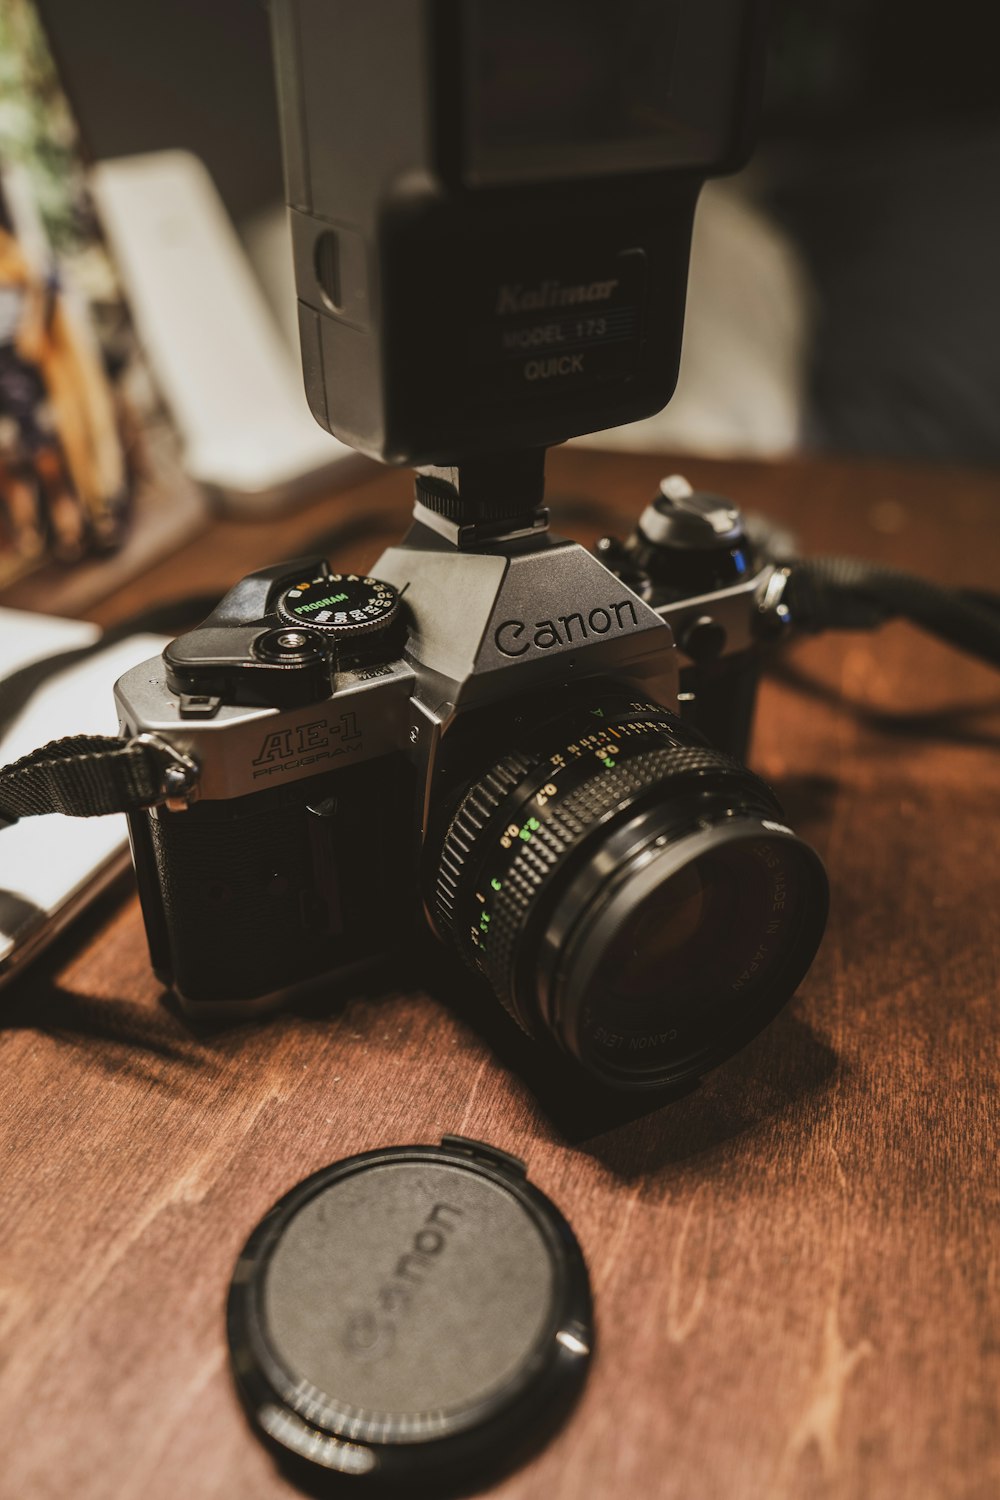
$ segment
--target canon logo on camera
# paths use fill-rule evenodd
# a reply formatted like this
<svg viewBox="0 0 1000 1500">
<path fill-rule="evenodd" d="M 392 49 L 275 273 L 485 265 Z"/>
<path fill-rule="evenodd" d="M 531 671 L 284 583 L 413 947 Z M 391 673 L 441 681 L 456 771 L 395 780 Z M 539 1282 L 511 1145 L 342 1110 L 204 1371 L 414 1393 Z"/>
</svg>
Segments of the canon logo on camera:
<svg viewBox="0 0 1000 1500">
<path fill-rule="evenodd" d="M 623 599 L 606 607 L 596 605 L 586 615 L 581 611 L 535 621 L 533 625 L 524 620 L 513 618 L 505 620 L 496 627 L 493 637 L 497 649 L 505 656 L 513 658 L 524 655 L 532 647 L 542 651 L 573 645 L 594 635 L 602 636 L 611 631 L 625 631 L 639 624 L 634 600 Z"/>
</svg>

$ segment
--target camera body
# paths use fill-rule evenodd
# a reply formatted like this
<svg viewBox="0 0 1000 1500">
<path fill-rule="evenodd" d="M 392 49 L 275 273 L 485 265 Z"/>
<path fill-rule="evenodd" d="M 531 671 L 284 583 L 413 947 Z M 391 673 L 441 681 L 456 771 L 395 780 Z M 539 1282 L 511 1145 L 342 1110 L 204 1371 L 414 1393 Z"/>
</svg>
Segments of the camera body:
<svg viewBox="0 0 1000 1500">
<path fill-rule="evenodd" d="M 756 0 L 625 0 L 613 6 L 593 0 L 270 0 L 306 394 L 316 421 L 353 447 L 389 463 L 442 463 L 524 447 L 538 447 L 650 415 L 666 405 L 677 381 L 693 211 L 705 177 L 736 169 L 749 153 L 762 79 L 765 5 Z"/>
<path fill-rule="evenodd" d="M 773 843 L 803 846 L 784 825 L 774 796 L 697 730 L 700 713 L 734 753 L 742 751 L 752 709 L 759 610 L 775 565 L 755 555 L 734 508 L 673 478 L 648 508 L 628 543 L 601 542 L 607 560 L 522 519 L 469 526 L 446 517 L 442 496 L 420 479 L 413 526 L 403 541 L 382 554 L 370 577 L 337 574 L 317 556 L 252 573 L 229 592 L 206 622 L 118 681 L 116 695 L 123 732 L 164 742 L 197 770 L 188 798 L 131 816 L 131 837 L 154 969 L 193 1014 L 240 1016 L 334 984 L 392 951 L 424 910 L 433 928 L 487 978 L 508 1010 L 530 1034 L 562 1030 L 516 975 L 515 951 L 536 915 L 557 953 L 564 946 L 549 893 L 540 916 L 528 911 L 542 887 L 560 884 L 567 913 L 588 904 L 576 889 L 587 861 L 607 864 L 609 835 L 634 841 L 614 858 L 621 867 L 689 838 L 755 839 L 765 874 Z M 660 774 L 666 757 L 677 762 L 683 814 L 649 834 L 642 821 L 667 805 Z M 528 989 L 536 990 L 545 964 L 536 942 L 526 969 Z M 580 1022 L 589 1036 L 618 1037 L 594 1013 Z M 685 595 L 682 577 L 715 581 L 710 588 Z M 526 874 L 513 864 L 537 856 L 543 863 Z"/>
</svg>

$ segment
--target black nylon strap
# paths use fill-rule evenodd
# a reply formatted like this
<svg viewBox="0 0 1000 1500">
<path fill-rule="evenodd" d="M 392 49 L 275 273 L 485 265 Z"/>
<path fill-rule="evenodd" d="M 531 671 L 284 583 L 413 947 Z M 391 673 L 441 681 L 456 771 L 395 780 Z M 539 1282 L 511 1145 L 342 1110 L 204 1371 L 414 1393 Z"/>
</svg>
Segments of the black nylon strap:
<svg viewBox="0 0 1000 1500">
<path fill-rule="evenodd" d="M 77 735 L 50 742 L 0 770 L 0 823 L 10 824 L 25 816 L 55 812 L 86 817 L 139 809 L 164 800 L 166 770 L 177 762 L 168 749 L 148 742 L 129 741 L 107 736 Z"/>
<path fill-rule="evenodd" d="M 890 619 L 902 616 L 949 643 L 996 666 L 1000 666 L 1000 613 L 997 596 L 983 591 L 947 588 L 894 568 L 854 558 L 820 557 L 799 560 L 788 564 L 788 578 L 783 597 L 796 624 L 815 633 L 830 629 L 874 629 Z"/>
</svg>

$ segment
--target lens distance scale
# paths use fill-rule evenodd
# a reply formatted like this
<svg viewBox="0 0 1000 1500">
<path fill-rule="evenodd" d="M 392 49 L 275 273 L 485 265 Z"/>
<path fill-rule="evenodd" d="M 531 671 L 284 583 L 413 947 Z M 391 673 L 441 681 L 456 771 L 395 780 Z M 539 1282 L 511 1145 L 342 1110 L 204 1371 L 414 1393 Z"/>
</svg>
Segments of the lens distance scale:
<svg viewBox="0 0 1000 1500">
<path fill-rule="evenodd" d="M 320 575 L 297 583 L 283 593 L 278 602 L 278 612 L 291 622 L 346 639 L 375 634 L 387 629 L 398 619 L 400 608 L 400 597 L 393 586 L 374 577 L 352 574 L 333 573 Z"/>
</svg>

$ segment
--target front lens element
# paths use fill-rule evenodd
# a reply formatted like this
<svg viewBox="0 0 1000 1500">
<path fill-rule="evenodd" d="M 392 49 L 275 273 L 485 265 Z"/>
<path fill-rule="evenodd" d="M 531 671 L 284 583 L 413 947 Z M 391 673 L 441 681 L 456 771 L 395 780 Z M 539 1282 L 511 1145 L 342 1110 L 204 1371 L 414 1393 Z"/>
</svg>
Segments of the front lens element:
<svg viewBox="0 0 1000 1500">
<path fill-rule="evenodd" d="M 729 815 L 693 833 L 649 844 L 637 836 L 636 851 L 612 880 L 591 869 L 590 900 L 576 889 L 577 919 L 553 968 L 560 976 L 552 999 L 566 1043 L 589 1067 L 620 1082 L 645 1082 L 696 1075 L 731 1053 L 759 1031 L 792 993 L 814 952 L 812 936 L 825 911 L 825 891 L 819 860 L 790 833 L 765 826 L 767 820 Z"/>
<path fill-rule="evenodd" d="M 530 1035 L 547 1033 L 602 1080 L 628 1088 L 678 1084 L 723 1060 L 763 1027 L 792 994 L 815 954 L 826 919 L 827 885 L 821 862 L 786 826 L 774 794 L 742 765 L 702 744 L 672 713 L 596 686 L 593 698 L 541 723 L 532 738 L 500 760 L 467 791 L 448 828 L 438 861 L 435 898 L 437 920 L 469 962 L 484 974 L 509 1012 Z"/>
</svg>

